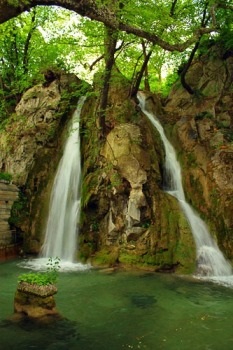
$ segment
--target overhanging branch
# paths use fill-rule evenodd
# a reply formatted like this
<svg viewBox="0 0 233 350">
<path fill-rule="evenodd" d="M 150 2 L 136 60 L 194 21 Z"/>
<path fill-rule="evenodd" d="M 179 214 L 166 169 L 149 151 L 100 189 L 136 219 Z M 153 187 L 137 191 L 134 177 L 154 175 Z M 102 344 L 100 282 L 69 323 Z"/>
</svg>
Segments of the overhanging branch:
<svg viewBox="0 0 233 350">
<path fill-rule="evenodd" d="M 38 5 L 45 5 L 49 6 L 54 5 L 60 6 L 67 9 L 72 10 L 78 14 L 89 18 L 103 23 L 105 26 L 117 31 L 118 30 L 128 33 L 147 40 L 154 44 L 158 45 L 162 48 L 168 51 L 177 51 L 181 52 L 191 45 L 196 42 L 199 37 L 204 34 L 210 33 L 217 30 L 214 28 L 200 28 L 193 36 L 193 37 L 182 43 L 172 44 L 165 41 L 155 34 L 119 21 L 115 13 L 110 10 L 107 6 L 97 6 L 96 1 L 94 0 L 9 0 L 0 0 L 0 24 L 16 16 L 29 9 Z"/>
</svg>

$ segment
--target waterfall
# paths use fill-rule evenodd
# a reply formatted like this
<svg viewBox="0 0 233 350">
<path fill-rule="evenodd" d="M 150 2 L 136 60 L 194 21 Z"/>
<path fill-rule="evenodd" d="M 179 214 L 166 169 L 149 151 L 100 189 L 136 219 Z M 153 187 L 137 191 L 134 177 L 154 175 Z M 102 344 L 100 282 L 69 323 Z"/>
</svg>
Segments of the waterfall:
<svg viewBox="0 0 233 350">
<path fill-rule="evenodd" d="M 169 188 L 167 191 L 170 195 L 174 196 L 178 201 L 186 217 L 191 229 L 195 241 L 197 253 L 197 274 L 208 276 L 230 276 L 232 273 L 232 269 L 230 264 L 224 257 L 213 238 L 211 236 L 206 225 L 190 205 L 186 202 L 182 182 L 181 167 L 176 157 L 176 153 L 173 147 L 167 138 L 161 125 L 154 114 L 146 110 L 146 103 L 144 94 L 140 91 L 137 96 L 138 98 L 140 107 L 142 111 L 149 119 L 153 125 L 158 131 L 164 145 L 165 153 L 165 172 L 169 182 Z"/>
<path fill-rule="evenodd" d="M 72 262 L 75 260 L 75 255 L 77 247 L 77 225 L 79 220 L 80 208 L 80 187 L 81 173 L 80 150 L 79 119 L 81 111 L 85 98 L 82 97 L 79 102 L 78 106 L 72 117 L 72 123 L 65 146 L 63 155 L 59 163 L 52 190 L 50 201 L 49 213 L 44 242 L 41 253 L 42 257 L 58 257 L 62 260 Z"/>
<path fill-rule="evenodd" d="M 85 101 L 85 97 L 80 97 L 77 108 L 73 115 L 66 142 L 64 148 L 63 155 L 59 163 L 55 177 L 51 194 L 48 217 L 45 235 L 44 243 L 42 247 L 40 257 L 35 259 L 27 259 L 19 264 L 20 267 L 32 270 L 46 271 L 48 268 L 48 258 L 59 258 L 60 271 L 83 271 L 91 268 L 91 264 L 83 264 L 75 261 L 75 257 L 77 249 L 77 244 L 78 226 L 80 213 L 81 197 L 80 193 L 81 177 L 80 137 L 79 132 L 79 121 L 82 108 Z"/>
</svg>

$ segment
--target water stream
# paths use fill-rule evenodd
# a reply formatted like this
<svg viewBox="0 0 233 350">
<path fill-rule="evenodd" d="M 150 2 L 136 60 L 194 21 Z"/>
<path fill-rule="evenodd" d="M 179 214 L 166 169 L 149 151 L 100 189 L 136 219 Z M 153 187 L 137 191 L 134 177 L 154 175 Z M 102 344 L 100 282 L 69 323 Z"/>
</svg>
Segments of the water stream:
<svg viewBox="0 0 233 350">
<path fill-rule="evenodd" d="M 140 107 L 143 112 L 149 119 L 153 125 L 158 131 L 164 145 L 165 153 L 165 168 L 166 178 L 169 179 L 167 192 L 177 199 L 189 223 L 196 244 L 197 254 L 197 274 L 208 276 L 228 276 L 232 275 L 232 269 L 230 264 L 224 257 L 213 238 L 211 236 L 205 223 L 194 210 L 186 201 L 182 183 L 181 167 L 176 157 L 176 153 L 173 147 L 166 137 L 162 126 L 154 114 L 146 110 L 146 100 L 143 93 L 139 91 L 138 96 Z"/>
</svg>

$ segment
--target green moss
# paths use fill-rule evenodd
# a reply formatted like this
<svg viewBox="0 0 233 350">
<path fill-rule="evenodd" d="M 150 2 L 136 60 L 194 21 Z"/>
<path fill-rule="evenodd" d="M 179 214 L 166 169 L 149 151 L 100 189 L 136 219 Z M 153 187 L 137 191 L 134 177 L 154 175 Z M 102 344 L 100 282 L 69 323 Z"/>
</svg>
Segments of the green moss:
<svg viewBox="0 0 233 350">
<path fill-rule="evenodd" d="M 119 258 L 119 262 L 123 264 L 123 265 L 135 267 L 140 268 L 148 269 L 152 268 L 153 270 L 158 268 L 162 266 L 164 264 L 159 262 L 158 255 L 155 254 L 155 255 L 148 253 L 141 256 L 136 254 L 137 253 L 130 251 L 124 250 L 120 252 Z"/>
<path fill-rule="evenodd" d="M 111 185 L 112 187 L 116 187 L 120 185 L 122 181 L 120 174 L 117 172 L 112 171 L 112 173 L 110 175 L 110 179 Z"/>
<path fill-rule="evenodd" d="M 195 156 L 194 153 L 190 152 L 186 154 L 187 164 L 188 168 L 191 168 L 189 167 L 193 168 L 197 167 L 197 161 Z"/>
<path fill-rule="evenodd" d="M 118 255 L 119 257 L 118 249 L 113 249 L 111 250 L 107 248 L 104 248 L 97 252 L 96 253 L 94 257 L 93 256 L 92 262 L 94 265 L 103 266 L 108 266 L 108 267 L 112 266 L 116 263 L 118 262 Z"/>
<path fill-rule="evenodd" d="M 195 259 L 196 251 L 193 246 L 192 241 L 190 245 L 187 240 L 187 242 L 182 242 L 178 241 L 175 249 L 174 260 L 177 260 L 177 262 L 180 262 L 179 266 L 177 270 L 178 273 L 186 274 L 190 274 L 194 272 L 195 268 Z"/>
<path fill-rule="evenodd" d="M 212 205 L 212 206 L 215 211 L 218 207 L 220 199 L 220 196 L 217 190 L 217 189 L 214 188 L 211 192 L 210 194 L 210 198 Z"/>
<path fill-rule="evenodd" d="M 212 119 L 214 118 L 213 114 L 208 111 L 205 111 L 201 112 L 197 114 L 196 114 L 195 118 L 196 122 L 198 120 L 208 119 Z"/>
<path fill-rule="evenodd" d="M 169 251 L 160 249 L 153 255 L 152 255 L 148 253 L 144 255 L 143 256 L 143 264 L 149 266 L 153 266 L 162 268 L 165 266 L 172 266 L 173 264 L 173 263 L 170 252 Z"/>
<path fill-rule="evenodd" d="M 8 173 L 4 172 L 0 172 L 0 180 L 3 180 L 9 182 L 12 180 L 12 175 Z"/>
<path fill-rule="evenodd" d="M 142 264 L 142 258 L 139 256 L 135 254 L 131 254 L 126 251 L 122 251 L 124 252 L 120 252 L 119 258 L 119 262 L 123 264 L 133 266 L 137 266 Z"/>
<path fill-rule="evenodd" d="M 78 255 L 78 260 L 84 263 L 89 259 L 93 252 L 93 248 L 91 243 L 84 243 L 86 244 L 81 244 L 83 245 L 79 248 Z"/>
<path fill-rule="evenodd" d="M 88 176 L 87 178 L 85 178 L 82 184 L 82 190 L 81 188 L 82 193 L 81 197 L 82 205 L 81 203 L 82 208 L 86 208 L 91 197 L 92 196 L 91 185 L 89 181 Z M 89 177 L 90 178 L 90 175 Z"/>
<path fill-rule="evenodd" d="M 21 191 L 20 190 L 18 199 L 13 203 L 11 211 L 11 215 L 9 219 L 8 220 L 9 224 L 14 226 L 18 226 L 21 222 L 25 220 L 25 219 L 28 215 L 28 200 L 25 194 Z"/>
<path fill-rule="evenodd" d="M 149 253 L 145 254 L 141 256 L 137 255 L 136 252 L 132 252 L 124 250 L 120 253 L 119 258 L 119 262 L 127 266 L 135 267 L 143 269 L 152 270 L 156 270 L 165 268 L 170 267 L 172 268 L 174 264 L 173 263 L 172 261 L 170 252 L 166 250 L 160 250 L 154 253 L 155 254 Z"/>
<path fill-rule="evenodd" d="M 176 199 L 170 196 L 165 195 L 162 201 L 162 205 L 161 220 L 162 228 L 161 226 L 163 240 L 160 239 L 160 244 L 164 251 L 162 251 L 160 257 L 158 255 L 158 260 L 157 260 L 159 264 L 171 264 L 179 266 L 178 271 L 184 273 L 192 272 L 195 268 L 196 252 L 195 244 L 193 238 L 192 233 L 186 218 L 183 213 Z"/>
<path fill-rule="evenodd" d="M 167 194 L 163 194 L 160 204 L 161 211 L 157 213 L 161 219 L 161 225 L 159 228 L 154 224 L 149 223 L 148 231 L 154 243 L 147 249 L 147 253 L 139 255 L 136 246 L 135 250 L 121 249 L 119 256 L 119 262 L 124 265 L 151 270 L 174 270 L 179 273 L 192 273 L 195 268 L 196 252 L 195 245 L 189 225 L 176 199 Z"/>
</svg>

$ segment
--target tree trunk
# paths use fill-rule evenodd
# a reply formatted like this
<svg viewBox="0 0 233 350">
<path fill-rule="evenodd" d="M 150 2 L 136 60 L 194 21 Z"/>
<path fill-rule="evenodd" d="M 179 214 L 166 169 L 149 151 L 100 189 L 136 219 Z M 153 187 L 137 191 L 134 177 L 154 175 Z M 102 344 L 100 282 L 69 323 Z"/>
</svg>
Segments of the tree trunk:
<svg viewBox="0 0 233 350">
<path fill-rule="evenodd" d="M 115 54 L 117 39 L 117 32 L 109 28 L 106 28 L 105 45 L 105 49 L 106 51 L 104 56 L 105 58 L 105 68 L 103 81 L 103 85 L 101 93 L 100 105 L 98 115 L 99 119 L 99 123 L 101 130 L 101 134 L 102 138 L 104 136 L 106 131 L 105 122 L 105 118 L 108 101 L 108 95 L 110 83 L 111 73 L 113 67 L 115 63 L 114 54 Z"/>
<path fill-rule="evenodd" d="M 37 10 L 33 9 L 31 20 L 31 26 L 27 36 L 24 48 L 23 59 L 23 66 L 24 74 L 28 73 L 28 52 L 30 44 L 31 39 L 34 31 L 36 27 L 35 28 L 36 11 Z"/>
<path fill-rule="evenodd" d="M 182 71 L 180 76 L 182 85 L 187 92 L 192 95 L 195 91 L 186 81 L 186 74 L 189 68 L 190 67 L 195 54 L 199 46 L 200 41 L 198 41 L 195 45 L 192 51 L 188 61 L 183 70 Z"/>
<path fill-rule="evenodd" d="M 181 81 L 182 85 L 186 90 L 191 95 L 195 93 L 195 90 L 187 83 L 185 78 L 186 76 L 186 74 L 189 68 L 190 67 L 196 52 L 199 46 L 201 39 L 201 35 L 200 35 L 197 42 L 195 44 L 194 48 L 193 48 L 188 61 L 183 70 L 181 73 Z M 201 23 L 201 27 L 205 28 L 210 18 L 210 16 L 207 16 L 207 12 L 208 2 L 207 2 L 204 9 L 202 18 Z"/>
<path fill-rule="evenodd" d="M 149 78 L 148 65 L 148 63 L 145 68 L 144 75 L 144 85 L 145 91 L 151 92 L 150 91 Z M 142 40 L 142 46 L 144 58 L 145 61 L 147 57 L 146 50 L 146 46 L 144 40 Z"/>
<path fill-rule="evenodd" d="M 131 89 L 130 96 L 132 98 L 134 98 L 136 95 L 138 91 L 143 75 L 147 67 L 147 65 L 151 56 L 152 52 L 152 50 L 150 50 L 148 54 L 144 57 L 144 61 L 139 72 L 138 73 L 136 77 L 136 80 Z"/>
</svg>

